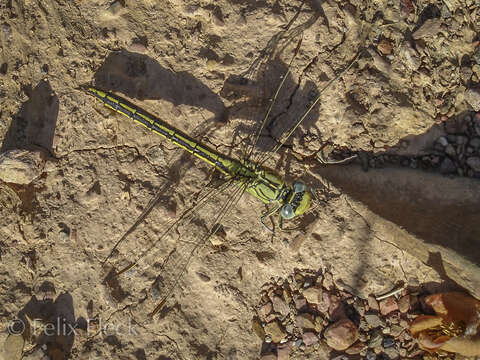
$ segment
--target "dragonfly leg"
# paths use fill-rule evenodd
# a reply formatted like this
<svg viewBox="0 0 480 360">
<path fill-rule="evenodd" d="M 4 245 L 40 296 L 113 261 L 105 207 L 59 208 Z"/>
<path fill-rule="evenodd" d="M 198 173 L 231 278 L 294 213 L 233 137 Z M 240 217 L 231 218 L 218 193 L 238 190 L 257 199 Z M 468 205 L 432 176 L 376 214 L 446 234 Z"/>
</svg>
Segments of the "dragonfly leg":
<svg viewBox="0 0 480 360">
<path fill-rule="evenodd" d="M 274 231 L 271 228 L 266 225 L 265 220 L 270 217 L 276 212 L 280 209 L 280 206 L 275 206 L 262 215 L 261 220 L 261 222 L 265 229 L 272 233 L 273 235 Z"/>
</svg>

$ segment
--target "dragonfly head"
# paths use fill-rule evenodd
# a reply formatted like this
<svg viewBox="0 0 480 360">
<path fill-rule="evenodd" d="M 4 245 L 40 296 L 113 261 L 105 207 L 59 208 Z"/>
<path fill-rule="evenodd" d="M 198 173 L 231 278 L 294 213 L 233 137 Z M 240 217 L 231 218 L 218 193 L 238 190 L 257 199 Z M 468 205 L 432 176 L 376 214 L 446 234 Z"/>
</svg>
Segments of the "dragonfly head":
<svg viewBox="0 0 480 360">
<path fill-rule="evenodd" d="M 292 187 L 288 195 L 284 204 L 281 208 L 280 212 L 281 216 L 285 219 L 291 219 L 302 214 L 310 208 L 311 194 L 307 187 L 304 183 L 300 182 L 295 182 Z"/>
</svg>

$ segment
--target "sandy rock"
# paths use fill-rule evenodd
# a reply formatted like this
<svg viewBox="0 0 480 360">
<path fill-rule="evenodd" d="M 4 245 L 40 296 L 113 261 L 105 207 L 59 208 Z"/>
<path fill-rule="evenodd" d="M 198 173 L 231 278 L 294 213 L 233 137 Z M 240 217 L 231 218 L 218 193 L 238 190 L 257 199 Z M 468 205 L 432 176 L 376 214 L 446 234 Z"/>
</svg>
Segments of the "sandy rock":
<svg viewBox="0 0 480 360">
<path fill-rule="evenodd" d="M 315 304 L 319 304 L 321 301 L 322 292 L 323 292 L 321 288 L 313 287 L 309 287 L 311 288 L 308 288 L 303 291 L 303 295 L 306 299 L 308 303 Z"/>
<path fill-rule="evenodd" d="M 292 341 L 289 341 L 289 342 L 277 347 L 277 360 L 289 360 L 289 357 L 290 351 L 293 346 L 294 345 Z"/>
<path fill-rule="evenodd" d="M 398 306 L 397 302 L 393 296 L 390 297 L 385 299 L 384 299 L 379 303 L 380 313 L 383 315 L 387 315 L 392 312 L 398 310 Z"/>
<path fill-rule="evenodd" d="M 358 330 L 352 321 L 348 319 L 343 319 L 329 326 L 325 331 L 324 335 L 329 346 L 336 350 L 345 350 L 351 346 L 358 338 Z"/>
<path fill-rule="evenodd" d="M 11 150 L 0 155 L 0 180 L 9 183 L 20 184 L 24 185 L 28 184 L 41 175 L 45 163 L 43 159 L 43 153 L 39 151 L 17 150 Z"/>
<path fill-rule="evenodd" d="M 296 297 L 294 300 L 296 309 L 299 310 L 301 310 L 303 308 L 307 305 L 307 300 L 305 298 L 301 297 Z"/>
<path fill-rule="evenodd" d="M 316 334 L 312 332 L 305 332 L 307 333 L 303 333 L 302 338 L 303 344 L 304 342 L 306 346 L 310 346 L 315 344 L 318 343 L 319 340 Z"/>
<path fill-rule="evenodd" d="M 408 295 L 404 295 L 406 296 L 401 297 L 398 302 L 398 308 L 401 313 L 407 313 L 410 307 L 410 296 Z"/>
<path fill-rule="evenodd" d="M 465 93 L 465 100 L 466 100 L 468 104 L 470 104 L 475 111 L 480 111 L 480 89 L 467 89 Z"/>
<path fill-rule="evenodd" d="M 282 340 L 284 339 L 287 334 L 281 325 L 278 321 L 274 321 L 272 322 L 267 324 L 264 328 L 265 333 L 271 337 L 273 342 L 278 343 Z"/>
<path fill-rule="evenodd" d="M 15 360 L 20 360 L 22 357 L 22 353 L 24 346 L 25 341 L 22 335 L 18 335 L 10 334 L 7 338 L 3 346 L 3 353 L 4 359 Z"/>
</svg>

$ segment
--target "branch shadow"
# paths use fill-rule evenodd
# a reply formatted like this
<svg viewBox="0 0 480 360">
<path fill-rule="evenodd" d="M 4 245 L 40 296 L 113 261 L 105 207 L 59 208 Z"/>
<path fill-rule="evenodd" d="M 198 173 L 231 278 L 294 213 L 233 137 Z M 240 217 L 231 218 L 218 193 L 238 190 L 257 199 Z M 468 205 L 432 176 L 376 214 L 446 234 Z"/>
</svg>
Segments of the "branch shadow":
<svg viewBox="0 0 480 360">
<path fill-rule="evenodd" d="M 23 103 L 19 111 L 12 121 L 2 144 L 1 149 L 2 152 L 15 149 L 23 149 L 37 146 L 47 150 L 51 155 L 52 151 L 53 141 L 59 109 L 59 102 L 58 98 L 47 81 L 42 80 L 34 89 L 29 88 L 24 89 L 29 97 L 27 101 Z"/>
<path fill-rule="evenodd" d="M 154 100 L 161 99 L 169 101 L 176 106 L 183 104 L 203 108 L 213 113 L 217 121 L 225 122 L 227 117 L 226 109 L 220 97 L 211 90 L 204 84 L 188 72 L 174 72 L 161 66 L 157 61 L 145 55 L 122 50 L 110 54 L 94 76 L 95 82 L 98 87 L 108 90 L 122 93 L 131 98 L 142 100 L 149 99 Z"/>
</svg>

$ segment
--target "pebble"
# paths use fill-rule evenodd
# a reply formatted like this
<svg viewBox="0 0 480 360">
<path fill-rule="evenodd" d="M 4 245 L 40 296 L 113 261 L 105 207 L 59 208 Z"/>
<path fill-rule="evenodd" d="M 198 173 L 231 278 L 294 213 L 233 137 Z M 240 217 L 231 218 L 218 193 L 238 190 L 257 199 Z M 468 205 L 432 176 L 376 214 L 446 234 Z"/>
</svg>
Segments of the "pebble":
<svg viewBox="0 0 480 360">
<path fill-rule="evenodd" d="M 480 111 L 480 89 L 468 89 L 465 93 L 465 99 L 468 104 L 470 104 L 475 111 Z"/>
<path fill-rule="evenodd" d="M 266 318 L 271 312 L 273 308 L 272 303 L 270 302 L 268 302 L 262 306 L 259 311 L 259 314 L 262 318 Z"/>
<path fill-rule="evenodd" d="M 435 35 L 440 31 L 442 22 L 440 19 L 436 18 L 434 19 L 429 19 L 425 21 L 421 27 L 412 34 L 413 39 L 417 40 L 418 39 Z"/>
<path fill-rule="evenodd" d="M 301 297 L 296 297 L 294 300 L 296 309 L 299 310 L 300 310 L 306 306 L 307 304 L 307 302 L 305 298 Z"/>
<path fill-rule="evenodd" d="M 448 174 L 455 173 L 456 171 L 456 167 L 452 160 L 448 159 L 450 158 L 445 158 L 442 162 L 440 166 L 440 172 L 443 174 Z"/>
<path fill-rule="evenodd" d="M 261 323 L 258 318 L 254 318 L 252 321 L 252 329 L 255 333 L 260 339 L 264 340 L 265 336 L 265 331 L 261 324 Z"/>
<path fill-rule="evenodd" d="M 323 292 L 321 288 L 313 287 L 309 287 L 311 288 L 306 289 L 303 291 L 303 295 L 306 299 L 308 303 L 315 304 L 319 304 L 321 301 L 322 292 Z"/>
<path fill-rule="evenodd" d="M 45 162 L 43 159 L 43 153 L 39 151 L 17 150 L 11 150 L 0 155 L 0 180 L 4 181 L 4 182 L 24 185 L 28 184 L 40 176 L 43 170 Z"/>
<path fill-rule="evenodd" d="M 390 334 L 391 334 L 392 337 L 397 338 L 403 332 L 405 328 L 402 327 L 398 325 L 392 325 Z"/>
<path fill-rule="evenodd" d="M 285 316 L 289 314 L 290 310 L 288 306 L 283 299 L 278 296 L 274 296 L 272 299 L 273 307 L 275 311 Z"/>
<path fill-rule="evenodd" d="M 377 311 L 379 311 L 379 307 L 378 302 L 375 298 L 374 296 L 370 295 L 367 300 L 369 305 L 370 309 Z"/>
<path fill-rule="evenodd" d="M 455 148 L 454 149 L 453 145 L 450 144 L 446 146 L 445 151 L 446 154 L 452 157 L 455 157 L 456 153 Z"/>
<path fill-rule="evenodd" d="M 385 324 L 383 320 L 379 318 L 379 316 L 372 314 L 366 314 L 365 316 L 365 320 L 371 328 L 374 328 L 382 326 Z"/>
<path fill-rule="evenodd" d="M 305 329 L 315 329 L 315 321 L 312 315 L 310 314 L 301 314 L 296 317 L 296 323 L 298 328 Z"/>
<path fill-rule="evenodd" d="M 474 171 L 479 172 L 480 172 L 480 157 L 469 157 L 466 161 L 467 165 L 473 169 Z"/>
<path fill-rule="evenodd" d="M 310 346 L 315 344 L 318 343 L 319 340 L 316 334 L 312 332 L 305 332 L 304 334 L 303 332 L 302 339 L 303 343 L 307 346 Z"/>
<path fill-rule="evenodd" d="M 375 349 L 381 347 L 383 339 L 383 337 L 381 331 L 375 331 L 372 335 L 368 344 L 369 347 L 373 349 Z"/>
<path fill-rule="evenodd" d="M 476 149 L 480 147 L 480 138 L 476 137 L 475 137 L 471 139 L 469 143 L 470 146 Z"/>
<path fill-rule="evenodd" d="M 277 356 L 273 354 L 266 354 L 262 356 L 261 356 L 260 360 L 277 360 Z"/>
<path fill-rule="evenodd" d="M 273 322 L 266 324 L 265 328 L 264 329 L 265 333 L 270 336 L 273 342 L 278 343 L 287 335 L 285 331 L 279 323 L 278 321 L 273 321 Z"/>
<path fill-rule="evenodd" d="M 398 302 L 398 308 L 401 313 L 407 313 L 410 307 L 410 296 L 408 295 L 401 297 Z"/>
<path fill-rule="evenodd" d="M 277 348 L 277 360 L 288 360 L 291 347 L 294 345 L 292 344 L 294 343 L 290 342 L 282 346 Z"/>
<path fill-rule="evenodd" d="M 358 338 L 358 329 L 352 321 L 348 319 L 342 319 L 331 325 L 325 330 L 324 336 L 328 345 L 336 350 L 345 350 L 351 346 Z"/>
<path fill-rule="evenodd" d="M 389 359 L 393 360 L 398 358 L 399 356 L 399 354 L 395 347 L 389 347 L 384 350 L 384 352 L 388 357 Z"/>
<path fill-rule="evenodd" d="M 392 312 L 398 310 L 398 305 L 394 297 L 392 296 L 383 300 L 379 302 L 380 312 L 383 315 L 387 315 Z"/>
<path fill-rule="evenodd" d="M 119 14 L 123 7 L 122 3 L 120 1 L 116 1 L 110 5 L 108 9 L 108 10 L 111 14 L 115 15 Z"/>
<path fill-rule="evenodd" d="M 376 360 L 377 356 L 376 356 L 375 352 L 374 352 L 371 350 L 369 350 L 366 355 L 366 359 L 369 360 Z"/>
<path fill-rule="evenodd" d="M 355 355 L 361 353 L 364 348 L 366 347 L 364 343 L 360 342 L 357 342 L 346 350 L 346 353 L 350 355 Z"/>
<path fill-rule="evenodd" d="M 392 53 L 393 46 L 392 45 L 388 40 L 382 39 L 379 43 L 377 47 L 378 50 L 384 55 L 388 55 Z"/>
<path fill-rule="evenodd" d="M 388 348 L 394 346 L 395 344 L 395 340 L 391 337 L 385 337 L 382 342 L 382 344 L 384 348 Z"/>
<path fill-rule="evenodd" d="M 448 145 L 448 141 L 446 137 L 443 136 L 437 139 L 437 144 L 438 142 L 441 146 L 446 147 Z"/>
</svg>

